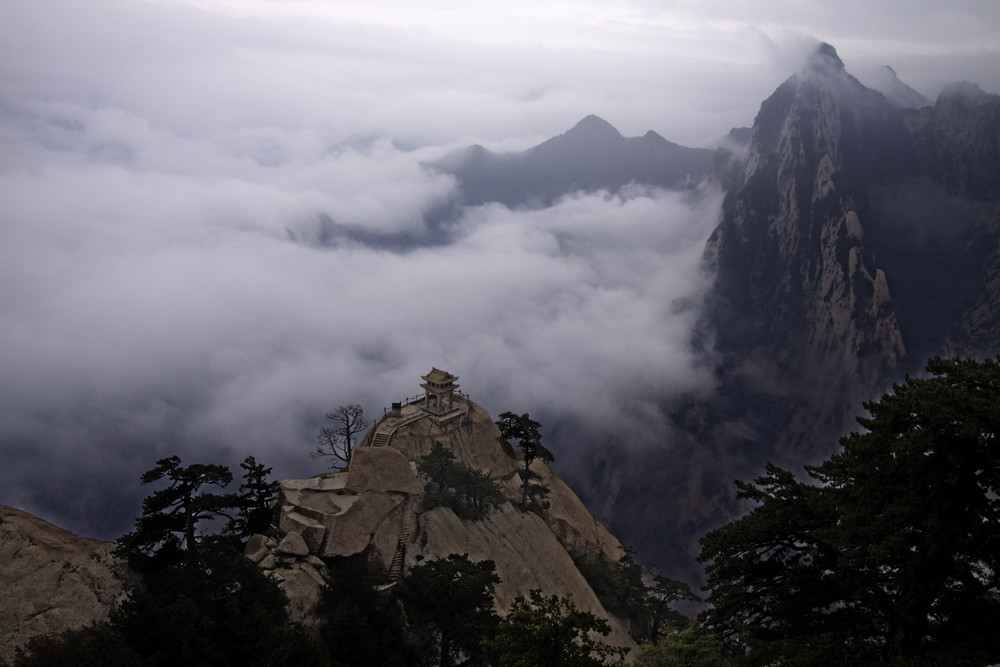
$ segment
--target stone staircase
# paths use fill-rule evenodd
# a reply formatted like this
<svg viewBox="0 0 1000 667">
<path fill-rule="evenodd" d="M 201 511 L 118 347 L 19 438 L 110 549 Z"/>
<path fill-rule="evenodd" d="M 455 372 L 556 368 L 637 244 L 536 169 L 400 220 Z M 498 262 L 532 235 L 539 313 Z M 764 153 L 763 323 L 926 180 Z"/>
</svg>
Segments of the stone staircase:
<svg viewBox="0 0 1000 667">
<path fill-rule="evenodd" d="M 397 582 L 401 579 L 407 546 L 411 532 L 415 529 L 415 514 L 411 510 L 412 497 L 408 495 L 400 507 L 402 512 L 400 530 L 395 552 L 389 568 L 389 579 L 393 582 Z"/>
<path fill-rule="evenodd" d="M 374 431 L 370 438 L 367 435 L 365 439 L 360 446 L 388 446 L 392 438 L 399 429 L 412 423 L 418 421 L 426 416 L 422 411 L 415 414 L 412 414 L 389 425 L 380 424 L 374 427 Z"/>
</svg>

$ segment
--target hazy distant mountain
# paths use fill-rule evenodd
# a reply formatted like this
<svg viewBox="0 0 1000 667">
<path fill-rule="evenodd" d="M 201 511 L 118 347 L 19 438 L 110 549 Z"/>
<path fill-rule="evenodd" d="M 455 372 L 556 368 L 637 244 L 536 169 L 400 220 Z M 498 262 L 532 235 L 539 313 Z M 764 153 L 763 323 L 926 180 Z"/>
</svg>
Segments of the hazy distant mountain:
<svg viewBox="0 0 1000 667">
<path fill-rule="evenodd" d="M 472 206 L 495 201 L 510 206 L 547 206 L 560 196 L 579 190 L 592 191 L 603 189 L 614 191 L 632 182 L 669 188 L 681 187 L 689 179 L 697 180 L 708 172 L 714 154 L 712 150 L 680 146 L 651 131 L 640 137 L 624 137 L 611 125 L 597 116 L 589 115 L 567 132 L 522 152 L 498 154 L 477 145 L 453 152 L 429 166 L 457 176 L 460 204 Z"/>
<path fill-rule="evenodd" d="M 715 278 L 698 344 L 715 354 L 718 391 L 711 399 L 691 402 L 672 414 L 679 430 L 660 452 L 609 456 L 596 471 L 575 481 L 590 501 L 604 506 L 603 520 L 652 563 L 675 565 L 697 553 L 696 538 L 714 523 L 721 523 L 735 514 L 732 479 L 755 477 L 769 460 L 797 471 L 828 456 L 862 411 L 861 401 L 876 398 L 905 373 L 919 373 L 932 354 L 990 356 L 1000 353 L 1000 96 L 988 95 L 972 84 L 958 84 L 946 90 L 933 106 L 908 110 L 850 76 L 832 46 L 822 45 L 805 66 L 763 102 L 743 152 L 721 167 L 720 181 L 728 185 L 722 220 L 708 242 L 705 258 Z"/>
<path fill-rule="evenodd" d="M 899 109 L 920 109 L 931 104 L 931 101 L 899 79 L 894 69 L 889 66 L 884 66 L 875 72 L 868 82 L 870 87 L 882 93 L 891 104 Z"/>
</svg>

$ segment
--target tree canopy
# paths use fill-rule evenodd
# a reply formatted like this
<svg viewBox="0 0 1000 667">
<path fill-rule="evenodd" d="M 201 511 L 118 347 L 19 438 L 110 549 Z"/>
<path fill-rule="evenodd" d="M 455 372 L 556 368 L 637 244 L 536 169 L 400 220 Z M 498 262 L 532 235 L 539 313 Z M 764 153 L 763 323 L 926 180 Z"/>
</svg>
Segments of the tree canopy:
<svg viewBox="0 0 1000 667">
<path fill-rule="evenodd" d="M 243 481 L 240 485 L 237 506 L 237 515 L 234 527 L 238 536 L 245 539 L 256 533 L 264 533 L 268 531 L 275 516 L 275 509 L 272 505 L 279 482 L 269 480 L 272 469 L 257 462 L 253 456 L 249 456 L 239 465 L 243 471 Z"/>
<path fill-rule="evenodd" d="M 751 483 L 737 482 L 740 497 L 758 503 L 751 513 L 708 534 L 702 541 L 713 608 L 704 616 L 706 625 L 720 633 L 733 654 L 749 664 L 807 664 L 837 656 L 846 664 L 891 662 L 919 655 L 940 655 L 969 664 L 1000 657 L 1000 646 L 994 631 L 1000 615 L 1000 360 L 933 359 L 927 363 L 928 378 L 909 378 L 878 401 L 864 403 L 871 416 L 858 419 L 864 430 L 841 439 L 841 451 L 820 465 L 806 468 L 812 482 L 799 481 L 788 471 L 769 464 L 765 474 Z"/>
<path fill-rule="evenodd" d="M 540 423 L 534 420 L 526 413 L 519 415 L 508 411 L 501 414 L 499 419 L 496 423 L 504 440 L 515 440 L 523 456 L 524 466 L 520 473 L 522 481 L 522 494 L 520 505 L 522 510 L 533 508 L 540 509 L 548 506 L 544 499 L 549 490 L 543 485 L 530 481 L 537 476 L 531 469 L 531 464 L 536 460 L 544 462 L 553 462 L 554 456 L 541 442 Z"/>
<path fill-rule="evenodd" d="M 199 540 L 198 523 L 223 517 L 231 521 L 240 502 L 235 494 L 217 493 L 203 489 L 212 486 L 224 489 L 232 480 L 232 474 L 226 466 L 211 464 L 193 464 L 183 467 L 178 456 L 170 456 L 157 461 L 155 466 L 141 476 L 142 485 L 151 484 L 167 479 L 167 485 L 153 492 L 142 501 L 142 514 L 135 522 L 135 530 L 118 539 L 118 553 L 129 558 L 132 565 L 143 563 L 148 567 L 157 567 L 179 561 L 195 552 Z"/>
<path fill-rule="evenodd" d="M 415 617 L 416 622 L 432 623 L 437 629 L 440 639 L 438 650 L 441 667 L 455 665 L 460 654 L 468 656 L 462 664 L 480 664 L 484 642 L 493 635 L 498 619 L 494 607 L 494 590 L 500 580 L 495 571 L 495 564 L 492 560 L 471 561 L 467 554 L 451 554 L 446 558 L 438 559 L 413 567 L 405 581 L 417 610 Z"/>
<path fill-rule="evenodd" d="M 435 441 L 430 452 L 421 458 L 418 464 L 418 471 L 428 478 L 423 503 L 425 509 L 441 506 L 449 507 L 461 518 L 469 520 L 482 519 L 493 508 L 503 504 L 506 500 L 500 482 L 490 474 L 458 462 L 454 454 L 439 442 Z"/>
<path fill-rule="evenodd" d="M 595 638 L 594 634 L 606 637 L 610 632 L 610 625 L 606 620 L 576 607 L 570 598 L 545 595 L 538 589 L 530 591 L 529 598 L 518 596 L 506 616 L 500 621 L 493 645 L 501 667 L 601 667 L 614 663 L 625 655 L 629 649 L 610 646 Z"/>
<path fill-rule="evenodd" d="M 142 573 L 141 581 L 130 586 L 128 596 L 111 614 L 109 620 L 53 637 L 36 637 L 19 653 L 14 663 L 20 667 L 63 665 L 280 665 L 325 664 L 325 651 L 287 614 L 287 598 L 276 582 L 243 555 L 242 531 L 262 528 L 273 485 L 267 478 L 270 470 L 249 457 L 243 462 L 244 481 L 238 494 L 216 493 L 211 487 L 225 488 L 233 478 L 226 466 L 210 464 L 182 465 L 178 456 L 161 459 L 140 478 L 144 484 L 167 482 L 144 499 L 135 530 L 119 538 L 119 554 L 128 555 L 131 564 Z M 226 519 L 214 532 L 200 524 L 216 517 Z"/>
</svg>

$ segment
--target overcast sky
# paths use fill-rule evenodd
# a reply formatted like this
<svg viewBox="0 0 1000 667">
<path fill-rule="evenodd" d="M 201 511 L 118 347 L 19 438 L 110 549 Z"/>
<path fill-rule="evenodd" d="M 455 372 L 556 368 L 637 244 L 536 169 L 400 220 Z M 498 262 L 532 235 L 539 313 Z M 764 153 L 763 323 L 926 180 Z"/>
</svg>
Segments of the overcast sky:
<svg viewBox="0 0 1000 667">
<path fill-rule="evenodd" d="M 711 146 L 733 126 L 750 125 L 761 101 L 795 70 L 818 40 L 830 42 L 859 79 L 886 63 L 906 82 L 931 99 L 948 83 L 963 78 L 1000 93 L 1000 4 L 991 0 L 948 2 L 519 1 L 423 2 L 252 0 L 11 0 L 0 4 L 0 501 L 16 505 L 83 533 L 113 539 L 137 513 L 138 475 L 162 455 L 179 453 L 186 462 L 240 459 L 252 453 L 284 476 L 311 474 L 319 464 L 307 456 L 326 409 L 359 401 L 370 414 L 419 390 L 420 376 L 436 365 L 460 376 L 460 385 L 494 415 L 507 409 L 609 427 L 629 439 L 638 418 L 665 430 L 655 404 L 683 392 L 712 390 L 688 342 L 704 281 L 696 266 L 717 217 L 720 195 L 706 188 L 695 197 L 645 189 L 571 196 L 545 210 L 513 211 L 494 205 L 465 210 L 448 226 L 448 244 L 393 250 L 325 236 L 322 219 L 369 232 L 421 234 L 426 211 L 449 200 L 456 184 L 419 166 L 455 147 L 477 142 L 498 150 L 526 148 L 596 113 L 630 137 L 651 129 L 684 145 Z"/>
</svg>

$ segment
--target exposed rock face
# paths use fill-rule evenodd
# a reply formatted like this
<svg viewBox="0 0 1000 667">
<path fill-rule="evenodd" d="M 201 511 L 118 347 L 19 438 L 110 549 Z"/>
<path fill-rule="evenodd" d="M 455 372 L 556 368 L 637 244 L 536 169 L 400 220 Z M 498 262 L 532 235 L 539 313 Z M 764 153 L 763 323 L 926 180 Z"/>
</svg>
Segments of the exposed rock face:
<svg viewBox="0 0 1000 667">
<path fill-rule="evenodd" d="M 770 382 L 782 388 L 769 406 L 754 405 L 742 415 L 757 440 L 775 443 L 769 457 L 784 463 L 801 463 L 825 457 L 834 449 L 837 437 L 853 427 L 863 400 L 874 399 L 905 373 L 919 372 L 928 357 L 937 354 L 993 355 L 1000 346 L 998 276 L 1000 265 L 1000 96 L 986 94 L 973 84 L 957 84 L 946 89 L 933 106 L 903 111 L 847 74 L 832 47 L 822 46 L 803 71 L 786 81 L 760 108 L 737 186 L 727 198 L 723 220 L 708 243 L 707 256 L 716 276 L 711 327 L 723 359 L 723 371 L 741 378 L 742 388 L 730 389 L 730 396 L 742 409 L 770 391 L 752 374 L 766 368 Z"/>
<path fill-rule="evenodd" d="M 726 200 L 723 219 L 708 243 L 706 258 L 717 276 L 707 325 L 722 359 L 719 371 L 725 400 L 714 405 L 722 419 L 742 425 L 739 431 L 759 463 L 767 459 L 794 466 L 824 458 L 835 449 L 837 438 L 851 429 L 864 401 L 876 398 L 905 373 L 920 372 L 929 355 L 993 355 L 1000 345 L 1000 278 L 1000 96 L 988 95 L 972 84 L 957 84 L 945 90 L 934 105 L 916 110 L 895 102 L 864 86 L 846 72 L 833 47 L 821 45 L 804 69 L 781 85 L 761 106 L 735 183 Z"/>
<path fill-rule="evenodd" d="M 443 423 L 415 404 L 403 407 L 399 416 L 380 421 L 355 453 L 348 471 L 305 480 L 285 480 L 281 484 L 280 542 L 257 536 L 247 546 L 247 555 L 276 576 L 291 599 L 295 615 L 307 622 L 322 582 L 322 558 L 364 556 L 371 567 L 394 578 L 415 565 L 455 553 L 466 554 L 474 561 L 494 560 L 501 583 L 496 592 L 497 610 L 505 613 L 515 597 L 536 588 L 548 594 L 571 596 L 576 606 L 610 620 L 613 630 L 608 643 L 632 647 L 626 622 L 608 614 L 574 563 L 574 558 L 602 556 L 615 563 L 625 555 L 621 544 L 589 513 L 573 492 L 544 463 L 536 466 L 541 479 L 550 489 L 550 508 L 541 514 L 522 512 L 508 502 L 479 521 L 462 521 L 449 509 L 440 507 L 425 511 L 422 506 L 423 484 L 416 471 L 416 462 L 439 441 L 451 450 L 459 462 L 487 472 L 504 482 L 509 499 L 519 497 L 517 470 L 524 464 L 499 437 L 499 431 L 488 414 L 469 400 L 455 399 L 459 410 Z"/>
<path fill-rule="evenodd" d="M 110 611 L 125 597 L 125 583 L 129 577 L 127 565 L 110 554 L 115 544 L 77 536 L 17 509 L 0 505 L 0 587 L 3 601 L 0 610 L 0 660 L 12 660 L 15 648 L 22 645 L 33 636 L 56 633 L 106 619 Z"/>
<path fill-rule="evenodd" d="M 776 387 L 787 388 L 772 397 L 797 425 L 784 424 L 777 433 L 767 428 L 772 417 L 748 415 L 747 426 L 773 442 L 777 452 L 791 449 L 810 458 L 816 445 L 800 427 L 820 421 L 838 432 L 849 425 L 843 403 L 858 406 L 890 376 L 906 352 L 889 283 L 869 235 L 875 215 L 870 188 L 905 161 L 908 151 L 903 121 L 882 95 L 866 88 L 848 74 L 831 46 L 819 49 L 804 69 L 780 86 L 762 105 L 752 132 L 738 187 L 729 196 L 722 221 L 709 241 L 707 255 L 716 275 L 713 331 L 727 372 L 745 376 L 753 391 L 762 391 L 753 374 L 765 372 Z M 802 374 L 824 381 L 802 383 Z"/>
<path fill-rule="evenodd" d="M 919 373 L 932 355 L 992 356 L 1000 352 L 1000 98 L 967 83 L 946 88 L 934 105 L 916 109 L 866 87 L 847 72 L 832 46 L 824 45 L 762 104 L 743 150 L 716 164 L 719 181 L 728 189 L 721 221 L 708 242 L 704 258 L 715 279 L 697 344 L 710 353 L 717 377 L 716 393 L 671 410 L 676 428 L 661 450 L 636 453 L 618 451 L 572 483 L 592 506 L 608 508 L 600 517 L 650 564 L 696 574 L 697 537 L 738 514 L 731 479 L 752 479 L 768 460 L 797 471 L 830 455 L 863 412 L 862 401 L 876 399 L 906 373 Z"/>
</svg>

